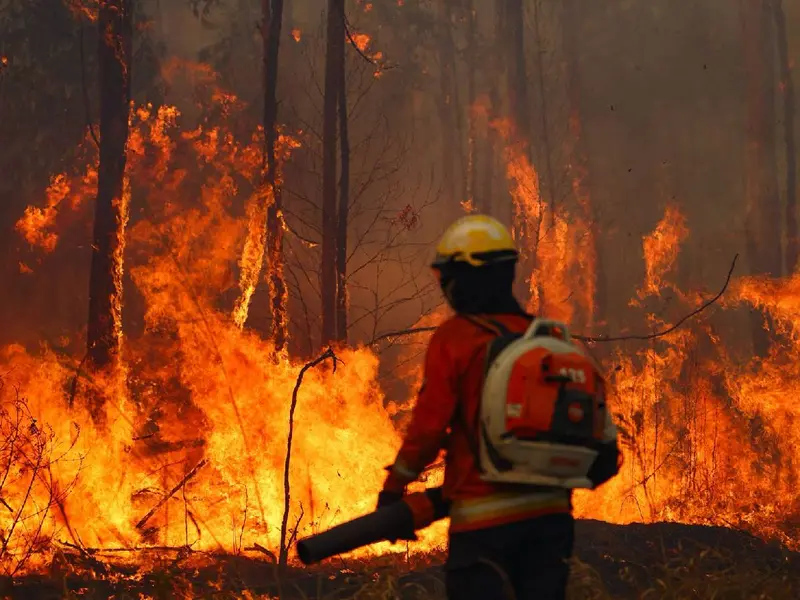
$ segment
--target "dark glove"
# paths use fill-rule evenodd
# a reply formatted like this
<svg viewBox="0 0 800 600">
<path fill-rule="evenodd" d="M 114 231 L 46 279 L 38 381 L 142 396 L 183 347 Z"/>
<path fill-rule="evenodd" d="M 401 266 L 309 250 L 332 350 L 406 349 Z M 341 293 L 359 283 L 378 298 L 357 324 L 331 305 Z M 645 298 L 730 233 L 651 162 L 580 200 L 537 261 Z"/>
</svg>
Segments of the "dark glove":
<svg viewBox="0 0 800 600">
<path fill-rule="evenodd" d="M 397 492 L 382 490 L 378 495 L 376 510 L 389 506 L 403 500 L 404 494 L 403 492 Z"/>
<path fill-rule="evenodd" d="M 402 501 L 404 496 L 404 492 L 399 492 L 383 490 L 378 494 L 378 498 L 376 510 L 390 506 Z M 406 541 L 415 541 L 418 539 L 414 532 L 412 531 L 407 535 L 402 536 L 398 539 Z M 389 543 L 394 544 L 399 540 L 397 539 L 388 539 Z"/>
</svg>

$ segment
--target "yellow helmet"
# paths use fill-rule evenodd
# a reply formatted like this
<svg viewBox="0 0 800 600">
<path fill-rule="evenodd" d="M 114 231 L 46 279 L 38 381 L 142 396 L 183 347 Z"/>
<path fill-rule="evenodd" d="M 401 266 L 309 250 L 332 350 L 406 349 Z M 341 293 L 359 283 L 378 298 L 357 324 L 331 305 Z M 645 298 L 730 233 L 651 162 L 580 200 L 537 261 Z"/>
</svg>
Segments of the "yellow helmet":
<svg viewBox="0 0 800 600">
<path fill-rule="evenodd" d="M 437 269 L 449 263 L 461 262 L 476 267 L 507 261 L 517 260 L 518 253 L 513 239 L 509 231 L 497 220 L 486 215 L 474 214 L 462 217 L 452 224 L 444 233 L 436 249 L 436 257 L 432 266 Z"/>
</svg>

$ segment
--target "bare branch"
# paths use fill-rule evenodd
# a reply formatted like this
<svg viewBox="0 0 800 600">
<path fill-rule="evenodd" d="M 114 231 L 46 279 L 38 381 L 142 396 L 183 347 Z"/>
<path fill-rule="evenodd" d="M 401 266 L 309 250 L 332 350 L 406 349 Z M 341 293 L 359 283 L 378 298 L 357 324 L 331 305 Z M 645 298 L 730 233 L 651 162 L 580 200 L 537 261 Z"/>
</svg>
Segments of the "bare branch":
<svg viewBox="0 0 800 600">
<path fill-rule="evenodd" d="M 720 291 L 714 296 L 703 304 L 680 319 L 674 324 L 660 331 L 645 335 L 603 336 L 586 336 L 573 334 L 572 338 L 587 342 L 611 342 L 633 340 L 649 340 L 665 336 L 681 327 L 685 322 L 701 313 L 719 300 L 727 289 L 729 284 L 739 255 L 737 253 L 733 259 L 724 284 Z M 391 332 L 377 336 L 365 345 L 373 345 L 387 339 L 404 336 L 434 331 L 437 327 L 420 327 Z"/>
<path fill-rule="evenodd" d="M 342 16 L 344 27 L 348 40 L 352 46 L 364 60 L 375 67 L 380 70 L 386 70 L 390 67 L 380 65 L 372 59 L 364 54 L 358 46 L 353 37 L 350 31 L 351 27 L 343 7 L 342 12 Z"/>
<path fill-rule="evenodd" d="M 278 560 L 274 553 L 268 549 L 258 543 L 254 543 L 254 545 L 250 547 L 245 548 L 245 550 L 250 551 L 256 551 L 260 552 L 266 556 L 275 564 L 277 564 Z"/>
<path fill-rule="evenodd" d="M 339 359 L 330 346 L 326 351 L 313 360 L 305 364 L 299 372 L 292 395 L 289 416 L 289 428 L 287 442 L 287 449 L 284 468 L 284 510 L 281 528 L 279 565 L 285 565 L 288 558 L 287 534 L 290 505 L 290 486 L 289 479 L 291 451 L 294 429 L 294 418 L 297 402 L 297 395 L 306 371 L 320 364 L 329 358 L 333 360 L 333 368 L 335 372 Z"/>
<path fill-rule="evenodd" d="M 649 340 L 664 336 L 676 330 L 687 321 L 692 318 L 697 316 L 719 300 L 726 291 L 732 276 L 739 254 L 737 253 L 733 259 L 725 281 L 723 286 L 717 294 L 697 308 L 680 319 L 673 325 L 663 330 L 646 335 L 630 335 L 610 337 L 608 336 L 596 336 L 598 337 L 573 335 L 576 339 L 589 342 L 605 342 L 635 340 Z"/>
<path fill-rule="evenodd" d="M 437 329 L 437 327 L 431 326 L 427 327 L 413 328 L 391 332 L 379 335 L 367 343 L 366 345 L 374 345 L 384 340 L 391 340 L 392 338 L 418 334 L 420 333 L 431 332 Z"/>
</svg>

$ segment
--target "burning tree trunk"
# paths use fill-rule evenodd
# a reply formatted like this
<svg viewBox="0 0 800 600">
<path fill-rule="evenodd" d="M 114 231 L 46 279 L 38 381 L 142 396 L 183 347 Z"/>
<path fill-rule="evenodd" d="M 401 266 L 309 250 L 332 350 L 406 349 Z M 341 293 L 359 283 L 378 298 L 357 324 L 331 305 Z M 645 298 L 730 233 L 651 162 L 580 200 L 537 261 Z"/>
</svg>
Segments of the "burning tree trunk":
<svg viewBox="0 0 800 600">
<path fill-rule="evenodd" d="M 277 129 L 277 100 L 276 96 L 279 50 L 284 0 L 262 0 L 262 12 L 264 107 L 263 124 L 265 135 L 265 185 L 270 192 L 271 202 L 267 210 L 267 237 L 265 246 L 266 262 L 268 270 L 272 327 L 272 336 L 277 352 L 285 347 L 287 336 L 286 308 L 287 294 L 283 270 L 283 229 L 282 194 L 278 179 L 276 159 Z"/>
<path fill-rule="evenodd" d="M 467 160 L 467 171 L 465 175 L 465 200 L 472 202 L 473 206 L 481 206 L 479 210 L 487 212 L 483 207 L 475 202 L 477 180 L 476 129 L 475 104 L 477 100 L 476 93 L 476 62 L 478 54 L 476 50 L 476 20 L 474 0 L 468 0 L 466 5 L 467 33 L 466 58 L 467 66 L 467 97 L 468 137 Z"/>
<path fill-rule="evenodd" d="M 347 236 L 349 213 L 350 149 L 349 144 L 348 115 L 345 58 L 342 51 L 339 63 L 339 93 L 338 104 L 341 168 L 339 187 L 339 209 L 337 219 L 336 260 L 337 282 L 336 309 L 336 340 L 346 344 L 348 326 L 346 281 L 347 277 Z"/>
<path fill-rule="evenodd" d="M 795 141 L 795 97 L 787 35 L 785 13 L 783 7 L 782 0 L 773 0 L 773 6 L 776 29 L 778 56 L 783 96 L 784 118 L 783 117 L 786 167 L 786 242 L 785 267 L 789 272 L 793 272 L 797 266 L 798 256 L 800 252 L 797 228 L 797 161 Z"/>
<path fill-rule="evenodd" d="M 544 60 L 545 52 L 542 42 L 543 35 L 540 16 L 541 0 L 535 0 L 532 4 L 532 18 L 534 29 L 535 50 L 539 98 L 541 148 L 540 157 L 543 161 L 545 169 L 545 183 L 543 196 L 548 199 L 550 207 L 548 222 L 544 224 L 548 228 L 552 227 L 555 216 L 555 181 L 551 146 L 550 142 L 548 118 L 549 114 L 548 107 L 548 97 L 545 82 L 545 64 Z M 514 42 L 520 45 L 518 51 L 523 52 L 522 42 Z M 521 67 L 516 67 L 524 69 L 524 62 Z"/>
<path fill-rule="evenodd" d="M 582 129 L 581 108 L 580 100 L 583 96 L 583 82 L 580 71 L 578 37 L 579 12 L 576 0 L 564 0 L 562 15 L 562 32 L 566 65 L 572 151 L 570 159 L 570 164 L 572 168 L 573 190 L 589 224 L 589 251 L 594 257 L 594 269 L 590 267 L 585 275 L 592 290 L 590 301 L 593 313 L 586 315 L 588 328 L 593 325 L 596 315 L 600 315 L 601 320 L 606 319 L 606 283 L 604 269 L 604 263 L 599 235 L 598 218 L 598 211 L 591 197 L 590 172 L 588 164 L 588 153 L 586 147 L 585 134 Z"/>
<path fill-rule="evenodd" d="M 323 188 L 322 227 L 321 272 L 322 330 L 322 343 L 325 344 L 336 339 L 336 322 L 337 274 L 336 270 L 337 242 L 337 146 L 337 107 L 342 83 L 340 79 L 344 52 L 344 0 L 329 0 L 327 14 L 327 36 L 323 112 Z"/>
<path fill-rule="evenodd" d="M 769 2 L 765 0 L 741 0 L 741 14 L 743 29 L 744 59 L 746 91 L 747 142 L 745 160 L 745 193 L 747 208 L 746 244 L 752 273 L 779 277 L 782 271 L 781 262 L 780 225 L 776 154 L 774 63 L 773 38 L 771 34 L 772 15 Z M 754 350 L 759 357 L 765 355 L 768 349 L 769 340 L 763 327 L 760 315 L 754 315 L 752 325 Z"/>
<path fill-rule="evenodd" d="M 98 186 L 95 210 L 90 278 L 87 342 L 88 358 L 94 369 L 103 369 L 113 366 L 119 354 L 122 331 L 121 315 L 123 258 L 129 194 L 125 178 L 126 156 L 129 128 L 129 115 L 131 94 L 130 77 L 132 42 L 132 0 L 106 0 L 100 3 L 98 18 L 99 39 L 98 46 L 100 101 L 100 136 Z"/>
<path fill-rule="evenodd" d="M 544 186 L 540 190 L 540 196 L 548 199 L 549 210 L 545 211 L 545 203 L 538 199 L 540 206 L 540 216 L 535 230 L 528 234 L 533 246 L 538 249 L 540 240 L 546 236 L 555 234 L 555 181 L 551 147 L 549 134 L 547 92 L 545 84 L 545 67 L 544 56 L 545 52 L 542 42 L 543 35 L 540 19 L 541 0 L 534 0 L 532 6 L 532 17 L 534 32 L 537 78 L 539 95 L 540 137 L 538 157 L 544 165 Z M 542 280 L 537 282 L 539 312 L 543 311 L 547 305 L 546 289 Z M 515 52 L 523 57 L 524 47 L 522 40 L 522 25 L 520 25 L 520 32 L 514 37 Z M 525 74 L 524 58 L 518 59 L 516 79 L 524 78 Z M 511 17 L 522 22 L 523 10 L 520 2 L 519 15 Z M 532 146 L 530 125 L 527 132 L 529 146 Z M 527 106 L 527 92 L 524 97 L 526 103 L 517 110 L 523 111 Z M 529 157 L 533 156 L 532 147 L 529 147 Z"/>
<path fill-rule="evenodd" d="M 524 33 L 525 12 L 523 3 L 515 0 L 505 0 L 503 7 L 504 28 L 499 28 L 496 34 L 506 36 L 506 59 L 509 66 L 507 70 L 507 92 L 509 104 L 509 110 L 513 123 L 511 143 L 524 147 L 524 154 L 532 165 L 530 107 L 525 54 Z M 524 271 L 528 273 L 533 272 L 535 268 L 541 218 L 534 215 L 528 208 L 515 207 L 520 217 L 515 224 L 519 242 L 524 249 L 521 255 L 521 264 Z M 538 306 L 532 308 L 538 314 L 544 302 L 542 282 L 527 282 L 520 276 L 516 290 L 525 305 L 531 297 L 531 285 L 535 285 L 538 298 Z M 530 189 L 530 202 L 539 203 L 538 191 Z"/>
</svg>

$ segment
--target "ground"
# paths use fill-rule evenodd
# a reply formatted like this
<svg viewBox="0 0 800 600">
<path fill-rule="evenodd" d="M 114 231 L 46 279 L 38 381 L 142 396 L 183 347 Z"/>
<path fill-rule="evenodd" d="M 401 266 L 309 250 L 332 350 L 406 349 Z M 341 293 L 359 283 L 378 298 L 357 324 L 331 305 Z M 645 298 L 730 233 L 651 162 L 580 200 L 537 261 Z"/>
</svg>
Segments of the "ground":
<svg viewBox="0 0 800 600">
<path fill-rule="evenodd" d="M 141 552 L 134 556 L 85 554 L 67 547 L 58 553 L 47 571 L 7 583 L 2 597 L 26 599 L 87 598 L 277 598 L 304 600 L 382 599 L 437 600 L 444 599 L 441 572 L 441 555 L 413 556 L 397 554 L 366 562 L 338 558 L 313 569 L 292 568 L 278 569 L 266 554 L 218 555 L 172 551 Z M 570 589 L 570 600 L 611 599 L 753 599 L 800 600 L 800 555 L 737 530 L 665 523 L 619 526 L 596 521 L 578 522 L 578 539 Z"/>
</svg>

